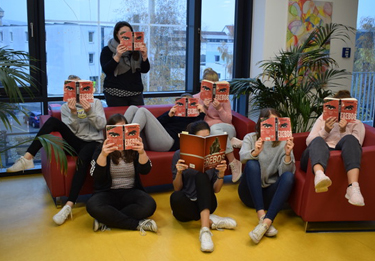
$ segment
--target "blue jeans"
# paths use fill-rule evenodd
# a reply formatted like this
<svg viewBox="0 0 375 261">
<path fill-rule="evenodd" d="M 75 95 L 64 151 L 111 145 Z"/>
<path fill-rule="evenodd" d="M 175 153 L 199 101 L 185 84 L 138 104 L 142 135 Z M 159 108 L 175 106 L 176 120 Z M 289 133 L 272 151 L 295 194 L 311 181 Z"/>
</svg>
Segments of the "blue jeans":
<svg viewBox="0 0 375 261">
<path fill-rule="evenodd" d="M 257 209 L 255 211 L 264 210 L 268 210 L 265 217 L 273 221 L 276 216 L 288 199 L 294 184 L 294 175 L 290 172 L 285 172 L 279 177 L 275 183 L 265 188 L 262 188 L 261 183 L 261 172 L 259 162 L 256 160 L 249 160 L 246 164 L 238 189 L 239 196 L 243 203 L 249 207 Z"/>
</svg>

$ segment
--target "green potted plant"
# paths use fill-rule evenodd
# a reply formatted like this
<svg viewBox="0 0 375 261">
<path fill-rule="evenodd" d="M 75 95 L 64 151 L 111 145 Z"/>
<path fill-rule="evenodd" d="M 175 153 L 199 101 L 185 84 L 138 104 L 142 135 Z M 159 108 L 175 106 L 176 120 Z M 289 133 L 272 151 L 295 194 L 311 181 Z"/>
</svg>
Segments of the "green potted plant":
<svg viewBox="0 0 375 261">
<path fill-rule="evenodd" d="M 330 57 L 327 50 L 327 46 L 331 40 L 336 39 L 344 41 L 349 39 L 349 33 L 354 33 L 355 29 L 341 24 L 330 23 L 323 26 L 316 27 L 309 35 L 304 42 L 285 51 L 281 50 L 275 58 L 271 60 L 263 60 L 258 63 L 263 71 L 257 78 L 234 79 L 230 82 L 231 86 L 231 93 L 238 97 L 245 94 L 250 96 L 251 112 L 256 112 L 263 108 L 271 107 L 276 109 L 285 117 L 290 117 L 293 131 L 295 133 L 304 132 L 310 130 L 314 121 L 322 112 L 322 104 L 324 98 L 332 95 L 332 91 L 326 87 L 334 87 L 338 85 L 336 81 L 351 75 L 344 69 L 339 69 L 336 61 Z M 272 86 L 267 85 L 263 80 L 270 83 Z"/>
<path fill-rule="evenodd" d="M 22 125 L 17 117 L 16 112 L 19 108 L 19 102 L 24 102 L 23 96 L 21 92 L 21 86 L 31 98 L 33 95 L 31 88 L 36 87 L 35 80 L 30 73 L 38 71 L 38 68 L 31 64 L 29 62 L 35 60 L 25 52 L 12 50 L 5 47 L 0 47 L 0 81 L 4 89 L 5 94 L 9 97 L 9 102 L 0 102 L 0 118 L 7 132 L 12 130 L 12 125 L 10 119 L 13 119 L 18 125 Z M 49 134 L 34 138 L 39 140 L 46 152 L 48 158 L 51 160 L 53 151 L 55 155 L 55 158 L 61 167 L 62 173 L 66 173 L 67 167 L 67 160 L 65 152 L 73 156 L 74 150 L 64 140 Z M 0 165 L 2 165 L 1 156 L 2 153 L 25 143 L 29 143 L 31 140 L 29 139 L 11 146 L 4 146 L 0 148 Z M 25 110 L 21 110 L 22 113 L 26 114 Z"/>
</svg>

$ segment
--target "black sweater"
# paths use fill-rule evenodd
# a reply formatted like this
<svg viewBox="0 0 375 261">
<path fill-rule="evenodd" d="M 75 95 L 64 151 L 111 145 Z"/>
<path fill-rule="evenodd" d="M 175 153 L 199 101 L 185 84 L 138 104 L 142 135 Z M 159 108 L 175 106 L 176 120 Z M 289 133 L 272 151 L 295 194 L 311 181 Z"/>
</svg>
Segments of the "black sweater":
<svg viewBox="0 0 375 261">
<path fill-rule="evenodd" d="M 175 151 L 179 149 L 180 147 L 180 143 L 178 134 L 186 130 L 187 125 L 192 122 L 194 122 L 200 120 L 204 120 L 205 114 L 206 113 L 201 113 L 196 117 L 175 117 L 177 116 L 169 117 L 168 115 L 169 111 L 168 111 L 161 115 L 157 118 L 171 137 L 174 139 L 174 143 L 170 151 Z"/>
<path fill-rule="evenodd" d="M 102 67 L 103 72 L 107 75 L 104 80 L 104 88 L 113 88 L 117 89 L 130 91 L 135 92 L 143 92 L 143 85 L 141 77 L 141 73 L 147 73 L 150 69 L 150 64 L 148 59 L 145 61 L 142 60 L 141 65 L 141 70 L 134 73 L 133 74 L 131 69 L 125 73 L 120 75 L 114 76 L 114 72 L 118 64 L 113 58 L 113 53 L 107 46 L 102 49 L 100 58 L 100 62 Z M 140 60 L 142 57 L 140 54 Z"/>
</svg>

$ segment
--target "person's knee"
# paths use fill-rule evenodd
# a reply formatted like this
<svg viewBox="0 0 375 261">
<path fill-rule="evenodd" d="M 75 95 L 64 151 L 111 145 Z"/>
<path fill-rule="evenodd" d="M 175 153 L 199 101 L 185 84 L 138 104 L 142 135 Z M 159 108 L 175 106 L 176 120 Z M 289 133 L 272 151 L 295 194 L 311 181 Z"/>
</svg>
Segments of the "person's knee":
<svg viewBox="0 0 375 261">
<path fill-rule="evenodd" d="M 291 172 L 286 172 L 282 174 L 283 178 L 287 184 L 293 185 L 294 183 L 294 174 Z"/>
</svg>

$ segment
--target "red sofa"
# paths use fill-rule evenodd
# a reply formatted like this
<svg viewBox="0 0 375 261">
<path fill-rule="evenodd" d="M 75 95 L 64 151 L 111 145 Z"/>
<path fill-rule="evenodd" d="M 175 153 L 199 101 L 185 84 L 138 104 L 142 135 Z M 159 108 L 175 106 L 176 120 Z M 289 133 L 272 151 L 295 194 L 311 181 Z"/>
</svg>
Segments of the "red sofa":
<svg viewBox="0 0 375 261">
<path fill-rule="evenodd" d="M 51 163 L 49 162 L 43 149 L 41 150 L 42 166 L 42 172 L 47 184 L 49 190 L 53 198 L 59 200 L 59 197 L 68 196 L 69 194 L 71 183 L 75 170 L 75 159 L 68 155 L 68 170 L 66 175 L 62 174 L 58 166 L 53 158 Z M 147 188 L 148 187 L 172 184 L 172 180 L 171 165 L 174 152 L 164 152 L 146 151 L 151 160 L 153 165 L 151 172 L 147 175 L 141 175 L 142 184 Z M 233 118 L 232 122 L 236 129 L 237 133 L 237 138 L 242 139 L 246 134 L 255 130 L 255 122 L 238 113 L 233 111 Z M 172 107 L 172 105 L 146 105 L 145 107 L 153 113 L 157 117 Z M 80 192 L 80 195 L 91 194 L 93 191 L 93 179 L 89 174 L 84 185 Z M 126 111 L 127 107 L 104 107 L 106 118 L 116 113 L 120 113 L 122 114 Z M 61 114 L 58 108 L 50 111 L 48 115 L 41 116 L 41 125 L 51 116 L 61 119 Z M 51 134 L 62 137 L 57 131 Z M 235 149 L 235 153 L 238 159 L 238 149 Z M 226 175 L 230 174 L 229 170 L 227 170 Z"/>
<path fill-rule="evenodd" d="M 299 167 L 301 154 L 306 149 L 306 140 L 308 133 L 302 133 L 294 134 L 294 144 L 295 142 L 294 152 L 296 159 L 297 169 L 295 175 L 295 185 L 289 200 L 291 206 L 295 213 L 301 217 L 306 222 L 354 221 L 375 221 L 375 191 L 374 187 L 375 183 L 374 167 L 375 159 L 375 128 L 365 125 L 366 131 L 363 147 L 361 167 L 359 179 L 360 188 L 365 201 L 365 206 L 361 207 L 351 205 L 345 197 L 347 185 L 347 177 L 340 151 L 331 151 L 326 173 L 332 181 L 332 185 L 329 188 L 328 192 L 320 193 L 316 193 L 314 187 L 314 175 L 309 161 L 307 172 L 303 172 Z"/>
</svg>

